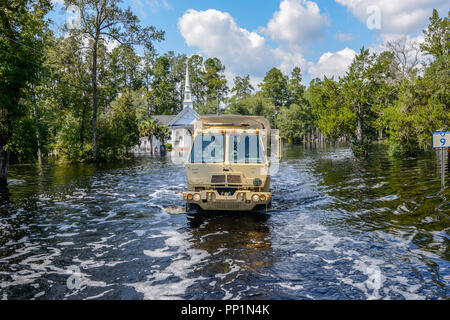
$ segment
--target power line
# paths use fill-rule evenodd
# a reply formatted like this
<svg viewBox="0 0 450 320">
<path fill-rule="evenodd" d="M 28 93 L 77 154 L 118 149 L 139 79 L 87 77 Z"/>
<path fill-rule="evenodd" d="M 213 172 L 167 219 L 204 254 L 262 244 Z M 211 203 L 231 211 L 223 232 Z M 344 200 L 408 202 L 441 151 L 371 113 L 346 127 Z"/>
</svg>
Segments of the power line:
<svg viewBox="0 0 450 320">
<path fill-rule="evenodd" d="M 31 47 L 23 43 L 9 37 L 5 35 L 3 35 L 1 36 L 15 42 L 16 43 L 26 47 L 34 51 L 43 55 L 45 55 L 45 53 L 41 51 Z"/>
</svg>

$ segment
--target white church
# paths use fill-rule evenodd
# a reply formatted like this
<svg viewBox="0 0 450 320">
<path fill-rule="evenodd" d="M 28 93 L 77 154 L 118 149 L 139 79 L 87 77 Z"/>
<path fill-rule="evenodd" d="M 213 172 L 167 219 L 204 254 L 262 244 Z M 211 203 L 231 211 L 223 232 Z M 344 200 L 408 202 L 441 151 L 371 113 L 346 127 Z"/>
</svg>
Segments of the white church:
<svg viewBox="0 0 450 320">
<path fill-rule="evenodd" d="M 184 95 L 183 108 L 179 114 L 175 115 L 159 115 L 151 116 L 151 118 L 156 120 L 160 124 L 168 126 L 171 130 L 171 140 L 167 142 L 172 143 L 173 150 L 181 151 L 182 152 L 188 150 L 191 144 L 194 126 L 194 123 L 200 116 L 193 108 L 190 84 L 188 64 L 186 66 L 186 74 Z M 133 151 L 137 153 L 145 153 L 150 152 L 150 144 L 147 137 L 140 137 L 140 145 L 135 147 Z M 153 152 L 157 154 L 160 153 L 160 147 L 161 143 L 158 138 L 152 137 Z"/>
</svg>

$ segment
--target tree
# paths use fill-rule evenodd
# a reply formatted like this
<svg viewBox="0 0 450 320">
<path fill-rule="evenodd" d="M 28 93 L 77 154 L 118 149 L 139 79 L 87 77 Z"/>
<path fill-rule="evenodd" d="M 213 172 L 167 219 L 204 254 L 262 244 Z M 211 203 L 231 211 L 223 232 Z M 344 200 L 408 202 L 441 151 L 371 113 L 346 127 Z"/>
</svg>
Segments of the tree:
<svg viewBox="0 0 450 320">
<path fill-rule="evenodd" d="M 437 10 L 433 9 L 432 17 L 431 15 L 430 19 L 430 23 L 427 29 L 423 30 L 424 38 L 424 42 L 420 45 L 420 49 L 424 52 L 432 56 L 437 59 L 441 57 L 447 57 L 448 59 L 450 42 L 449 36 L 450 30 L 450 11 L 448 12 L 448 16 L 445 18 L 440 18 Z"/>
<path fill-rule="evenodd" d="M 286 140 L 290 143 L 300 143 L 303 139 L 309 126 L 311 123 L 311 115 L 309 110 L 306 105 L 300 106 L 296 104 L 293 104 L 288 107 L 283 107 L 277 117 L 277 128 L 279 129 L 281 137 Z"/>
<path fill-rule="evenodd" d="M 44 59 L 42 54 L 43 46 L 43 37 L 48 23 L 44 19 L 45 15 L 51 8 L 50 2 L 46 0 L 5 0 L 0 3 L 0 119 L 0 185 L 7 185 L 7 177 L 9 158 L 8 144 L 14 132 L 15 125 L 24 115 L 26 110 L 22 100 L 29 85 L 36 81 Z"/>
<path fill-rule="evenodd" d="M 161 56 L 156 59 L 152 71 L 153 77 L 153 81 L 151 85 L 150 99 L 151 99 L 153 108 L 152 114 L 173 114 L 181 104 L 181 102 L 178 95 L 174 94 L 176 90 L 177 83 L 170 73 L 171 68 L 170 59 L 166 56 Z"/>
<path fill-rule="evenodd" d="M 450 85 L 450 76 L 448 71 L 450 42 L 449 16 L 440 19 L 436 10 L 434 10 L 428 27 L 424 32 L 425 40 L 420 47 L 423 53 L 430 55 L 432 59 L 424 70 L 423 75 L 401 84 L 399 91 L 399 98 L 386 109 L 382 117 L 388 128 L 390 147 L 390 151 L 395 154 L 415 155 L 431 147 L 430 140 L 433 131 L 448 128 L 450 121 L 450 94 L 448 89 Z"/>
<path fill-rule="evenodd" d="M 141 136 L 147 136 L 150 146 L 150 151 L 152 155 L 153 153 L 153 148 L 152 139 L 158 132 L 158 126 L 157 121 L 153 119 L 148 118 L 139 123 L 139 131 Z"/>
<path fill-rule="evenodd" d="M 220 104 L 223 100 L 228 91 L 227 82 L 224 75 L 225 67 L 218 58 L 208 58 L 204 63 L 204 67 L 205 71 L 201 74 L 206 88 L 206 99 L 209 104 L 216 103 L 217 109 L 215 110 L 219 113 Z"/>
<path fill-rule="evenodd" d="M 160 139 L 161 145 L 164 145 L 166 140 L 170 139 L 171 135 L 171 131 L 168 127 L 164 125 L 160 125 L 158 129 L 158 130 L 157 134 L 159 139 Z"/>
<path fill-rule="evenodd" d="M 128 155 L 128 150 L 139 143 L 139 130 L 135 110 L 133 107 L 132 95 L 127 91 L 123 91 L 120 96 L 113 102 L 110 114 L 102 115 L 101 121 L 99 123 L 102 129 L 99 141 L 101 147 L 99 156 L 104 159 L 110 159 L 115 158 L 124 154 Z"/>
<path fill-rule="evenodd" d="M 169 76 L 171 80 L 175 85 L 175 90 L 170 92 L 172 99 L 175 103 L 171 114 L 178 114 L 182 109 L 182 102 L 184 99 L 184 95 L 186 71 L 186 64 L 187 56 L 184 54 L 176 54 L 172 51 L 168 51 L 165 55 L 169 60 L 170 68 L 169 72 Z"/>
<path fill-rule="evenodd" d="M 234 79 L 234 86 L 231 92 L 234 93 L 234 97 L 240 99 L 250 96 L 254 89 L 250 82 L 250 77 L 251 76 L 247 75 L 244 77 L 236 76 Z"/>
<path fill-rule="evenodd" d="M 194 106 L 197 107 L 203 105 L 207 102 L 206 91 L 205 80 L 203 76 L 204 73 L 203 68 L 203 60 L 202 56 L 198 55 L 194 55 L 189 58 L 188 62 L 189 66 L 189 70 L 191 89 Z"/>
<path fill-rule="evenodd" d="M 387 41 L 386 47 L 393 55 L 393 60 L 396 62 L 391 65 L 395 70 L 395 79 L 398 83 L 405 79 L 411 79 L 417 72 L 417 68 L 419 64 L 419 54 L 420 52 L 419 47 L 416 41 L 409 41 L 407 37 L 404 36 L 394 41 Z"/>
<path fill-rule="evenodd" d="M 80 27 L 77 29 L 72 29 L 68 30 L 71 36 L 78 36 L 89 40 L 89 46 L 92 62 L 92 71 L 91 75 L 92 87 L 92 126 L 93 138 L 92 157 L 94 162 L 97 161 L 97 147 L 98 134 L 97 130 L 98 94 L 98 80 L 97 76 L 98 66 L 98 52 L 99 44 L 105 41 L 117 41 L 130 47 L 134 45 L 142 44 L 148 48 L 152 48 L 152 41 L 157 40 L 163 40 L 164 32 L 158 31 L 153 27 L 142 28 L 139 24 L 139 19 L 131 12 L 130 8 L 125 10 L 120 7 L 121 0 L 65 0 L 66 5 L 75 5 L 80 11 Z"/>
<path fill-rule="evenodd" d="M 380 103 L 379 98 L 383 96 L 378 93 L 385 92 L 386 79 L 390 77 L 390 67 L 391 60 L 378 58 L 376 54 L 370 54 L 368 49 L 363 47 L 360 52 L 355 58 L 345 76 L 341 80 L 343 100 L 343 107 L 350 111 L 356 119 L 356 126 L 354 134 L 355 140 L 355 148 L 359 148 L 363 155 L 366 154 L 368 141 L 373 140 L 375 133 L 376 106 Z"/>
<path fill-rule="evenodd" d="M 274 106 L 277 114 L 280 108 L 287 105 L 289 97 L 288 86 L 288 82 L 287 77 L 284 76 L 278 68 L 273 68 L 268 71 L 262 83 L 259 85 L 261 89 L 263 96 L 269 98 Z"/>
<path fill-rule="evenodd" d="M 137 90 L 143 86 L 143 80 L 144 74 L 140 68 L 141 58 L 135 53 L 133 48 L 126 45 L 120 45 L 113 49 L 111 54 L 111 58 L 109 62 L 108 70 L 110 73 L 110 80 L 113 87 L 113 93 L 117 94 L 125 88 L 129 91 L 133 90 Z"/>
<path fill-rule="evenodd" d="M 343 103 L 343 97 L 341 93 L 341 87 L 340 83 L 331 78 L 324 77 L 324 80 L 316 79 L 312 80 L 308 89 L 305 94 L 306 98 L 311 106 L 311 110 L 313 118 L 313 123 L 327 139 L 334 140 L 349 133 L 354 131 L 355 123 L 354 115 L 348 106 Z"/>
<path fill-rule="evenodd" d="M 231 114 L 254 115 L 263 116 L 270 121 L 272 125 L 275 125 L 275 109 L 270 99 L 262 95 L 260 91 L 255 94 L 241 99 L 231 98 L 225 111 L 226 114 Z"/>
<path fill-rule="evenodd" d="M 46 48 L 45 54 L 47 59 L 44 65 L 44 70 L 41 85 L 36 87 L 37 97 L 37 102 L 41 111 L 40 118 L 41 125 L 46 129 L 42 136 L 47 136 L 46 146 L 54 153 L 62 156 L 65 160 L 74 161 L 87 161 L 92 158 L 92 128 L 89 124 L 92 119 L 92 84 L 90 75 L 91 63 L 88 50 L 83 46 L 83 40 L 78 37 L 61 37 L 57 39 L 51 38 Z M 100 104 L 107 104 L 114 99 L 116 95 L 110 92 L 112 90 L 104 90 L 102 85 L 103 93 Z M 101 61 L 106 58 L 106 49 L 102 43 L 99 47 L 99 54 Z M 105 83 L 105 71 L 101 70 L 99 77 Z"/>
<path fill-rule="evenodd" d="M 302 83 L 302 77 L 301 70 L 299 67 L 295 67 L 292 71 L 291 76 L 288 82 L 288 86 L 289 98 L 291 104 L 302 104 L 306 101 L 304 99 L 305 87 Z"/>
</svg>

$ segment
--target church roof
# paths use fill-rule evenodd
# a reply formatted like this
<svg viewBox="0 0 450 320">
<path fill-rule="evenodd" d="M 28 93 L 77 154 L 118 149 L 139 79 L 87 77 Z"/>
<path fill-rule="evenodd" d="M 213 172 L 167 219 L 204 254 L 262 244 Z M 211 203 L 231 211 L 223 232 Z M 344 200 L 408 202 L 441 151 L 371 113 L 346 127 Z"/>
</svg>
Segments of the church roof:
<svg viewBox="0 0 450 320">
<path fill-rule="evenodd" d="M 193 126 L 193 122 L 201 117 L 200 116 L 195 110 L 194 110 L 190 107 L 186 107 L 177 115 L 172 119 L 168 125 L 170 127 L 174 127 Z"/>
<path fill-rule="evenodd" d="M 150 117 L 155 120 L 159 123 L 163 125 L 164 125 L 168 126 L 171 121 L 177 116 L 173 115 L 154 115 Z"/>
</svg>

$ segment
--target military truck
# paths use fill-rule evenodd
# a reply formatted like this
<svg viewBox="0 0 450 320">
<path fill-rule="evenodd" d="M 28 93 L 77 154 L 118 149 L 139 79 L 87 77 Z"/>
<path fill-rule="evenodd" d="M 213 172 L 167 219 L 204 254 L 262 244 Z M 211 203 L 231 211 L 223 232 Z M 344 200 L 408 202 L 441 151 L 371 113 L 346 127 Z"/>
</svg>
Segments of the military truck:
<svg viewBox="0 0 450 320">
<path fill-rule="evenodd" d="M 223 211 L 246 211 L 268 209 L 272 201 L 272 195 L 270 191 L 270 171 L 271 161 L 278 160 L 281 156 L 281 145 L 279 136 L 270 127 L 270 122 L 263 117 L 257 116 L 222 115 L 218 116 L 202 116 L 195 122 L 192 143 L 186 161 L 185 166 L 187 181 L 187 191 L 181 194 L 186 202 L 186 210 Z"/>
</svg>

